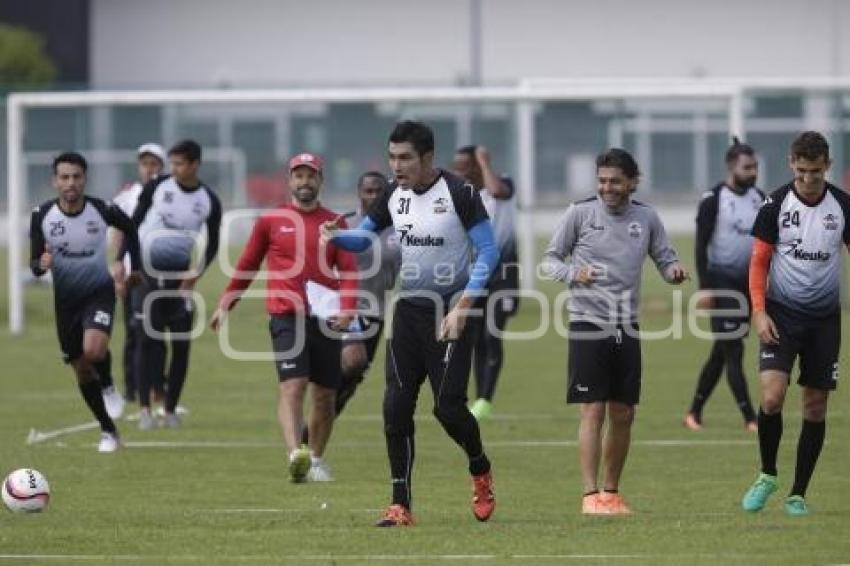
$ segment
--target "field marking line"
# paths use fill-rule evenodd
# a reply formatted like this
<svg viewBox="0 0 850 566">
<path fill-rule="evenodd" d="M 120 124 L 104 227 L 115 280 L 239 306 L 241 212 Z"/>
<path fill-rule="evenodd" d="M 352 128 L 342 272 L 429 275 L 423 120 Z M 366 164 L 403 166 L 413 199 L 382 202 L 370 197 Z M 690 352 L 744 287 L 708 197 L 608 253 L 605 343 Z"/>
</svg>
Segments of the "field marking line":
<svg viewBox="0 0 850 566">
<path fill-rule="evenodd" d="M 238 441 L 196 440 L 174 441 L 150 440 L 152 441 L 123 441 L 124 448 L 139 449 L 253 449 L 280 448 L 283 443 L 270 441 Z M 704 440 L 668 439 L 633 440 L 632 445 L 658 448 L 697 447 L 749 447 L 756 444 L 755 439 L 708 439 Z M 577 446 L 577 441 L 571 440 L 507 440 L 487 442 L 487 447 L 492 448 L 572 448 Z M 384 443 L 371 441 L 334 442 L 333 447 L 339 449 L 376 449 L 385 447 Z M 59 435 L 53 434 L 51 436 L 36 438 L 36 443 Z M 91 444 L 70 446 L 72 448 L 88 448 Z M 428 448 L 431 444 L 424 444 L 422 448 Z M 44 436 L 46 433 L 35 433 Z M 28 444 L 34 443 L 28 439 Z"/>
<path fill-rule="evenodd" d="M 647 559 L 657 555 L 621 554 L 554 554 L 542 555 L 523 554 L 507 555 L 485 554 L 384 554 L 338 555 L 328 554 L 324 555 L 248 555 L 224 557 L 236 561 L 282 561 L 286 562 L 313 561 L 446 561 L 506 559 L 517 560 L 600 560 L 623 559 Z M 81 561 L 109 561 L 113 560 L 136 561 L 160 561 L 166 557 L 155 555 L 100 555 L 25 554 L 0 554 L 0 560 Z M 166 558 L 170 561 L 205 561 L 214 557 L 198 555 L 171 555 Z"/>
<path fill-rule="evenodd" d="M 96 421 L 93 421 L 85 423 L 66 427 L 50 431 L 42 432 L 31 427 L 26 439 L 26 444 L 30 445 L 42 442 L 61 436 L 89 430 L 96 429 L 100 424 Z"/>
</svg>

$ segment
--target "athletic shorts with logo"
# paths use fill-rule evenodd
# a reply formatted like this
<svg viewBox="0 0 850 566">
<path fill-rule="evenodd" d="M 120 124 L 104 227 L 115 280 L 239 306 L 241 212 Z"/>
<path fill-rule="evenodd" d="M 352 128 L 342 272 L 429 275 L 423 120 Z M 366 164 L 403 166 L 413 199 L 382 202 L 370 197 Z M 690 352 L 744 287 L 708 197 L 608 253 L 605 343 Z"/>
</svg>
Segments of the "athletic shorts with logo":
<svg viewBox="0 0 850 566">
<path fill-rule="evenodd" d="M 82 356 L 84 334 L 86 330 L 95 329 L 110 335 L 111 331 L 116 298 L 114 288 L 110 285 L 95 292 L 86 298 L 71 305 L 55 304 L 55 318 L 58 338 L 65 363 L 70 363 Z"/>
<path fill-rule="evenodd" d="M 798 385 L 824 390 L 833 390 L 837 388 L 838 372 L 838 362 L 841 338 L 841 317 L 838 309 L 832 314 L 825 317 L 812 317 L 786 307 L 772 301 L 767 301 L 766 312 L 776 326 L 779 337 L 779 344 L 760 344 L 759 371 L 776 370 L 786 373 L 790 376 L 795 360 L 799 356 L 800 374 L 798 380 Z"/>
<path fill-rule="evenodd" d="M 287 314 L 285 315 L 272 315 L 269 324 L 272 346 L 276 359 L 275 364 L 280 382 L 297 377 L 308 377 L 310 382 L 327 388 L 338 389 L 341 378 L 341 341 L 335 331 L 331 330 L 326 321 L 321 320 L 313 316 Z"/>
<path fill-rule="evenodd" d="M 639 330 L 636 324 L 602 326 L 586 321 L 570 322 L 570 333 L 568 349 L 568 380 L 567 403 L 587 403 L 609 401 L 615 401 L 634 406 L 639 403 L 641 384 L 641 367 L 642 363 Z"/>
</svg>

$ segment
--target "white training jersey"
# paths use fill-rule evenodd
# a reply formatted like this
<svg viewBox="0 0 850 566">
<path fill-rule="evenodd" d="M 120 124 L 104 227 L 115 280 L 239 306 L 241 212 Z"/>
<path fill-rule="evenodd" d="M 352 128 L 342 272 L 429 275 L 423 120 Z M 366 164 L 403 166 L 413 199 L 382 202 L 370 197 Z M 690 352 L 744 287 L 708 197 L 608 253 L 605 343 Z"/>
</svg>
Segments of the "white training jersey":
<svg viewBox="0 0 850 566">
<path fill-rule="evenodd" d="M 145 266 L 158 271 L 186 271 L 191 263 L 196 240 L 206 224 L 208 239 L 204 267 L 210 263 L 217 250 L 222 211 L 220 203 L 214 192 L 203 184 L 193 188 L 181 187 L 170 175 L 155 179 L 147 184 L 142 191 L 132 220 L 139 226 L 139 237 Z"/>
<path fill-rule="evenodd" d="M 139 198 L 143 189 L 143 184 L 137 181 L 122 188 L 122 190 L 113 198 L 112 203 L 120 208 L 128 217 L 132 218 L 134 212 L 137 206 Z M 130 259 L 129 254 L 125 254 L 124 259 L 125 270 L 128 274 L 131 270 Z"/>
<path fill-rule="evenodd" d="M 723 185 L 717 194 L 718 206 L 715 228 L 708 246 L 708 260 L 709 268 L 722 272 L 734 277 L 746 273 L 748 269 L 752 246 L 751 230 L 758 211 L 764 199 L 763 193 L 753 187 L 740 194 Z"/>
<path fill-rule="evenodd" d="M 122 210 L 128 217 L 132 217 L 133 213 L 134 213 L 143 189 L 143 184 L 137 181 L 125 187 L 113 198 L 112 202 Z"/>
<path fill-rule="evenodd" d="M 394 183 L 370 209 L 367 215 L 375 222 L 378 232 L 389 226 L 394 226 L 401 251 L 401 264 L 399 274 L 402 291 L 432 293 L 447 298 L 464 288 L 468 281 L 473 249 L 473 244 L 467 232 L 480 222 L 486 220 L 488 216 L 478 192 L 474 187 L 451 173 L 440 170 L 440 174 L 432 185 L 421 191 L 403 188 Z"/>
<path fill-rule="evenodd" d="M 789 183 L 775 191 L 766 199 L 757 216 L 752 233 L 757 238 L 775 246 L 771 261 L 767 293 L 768 300 L 812 316 L 828 316 L 840 308 L 841 260 L 844 245 L 850 244 L 850 195 L 828 183 L 820 201 L 809 204 L 799 196 L 793 184 Z"/>
<path fill-rule="evenodd" d="M 112 288 L 113 282 L 108 267 L 108 246 L 107 227 L 112 226 L 125 233 L 127 246 L 131 254 L 139 253 L 135 230 L 130 220 L 118 207 L 97 198 L 86 196 L 81 210 L 73 214 L 65 213 L 59 205 L 58 199 L 49 200 L 33 210 L 30 227 L 31 253 L 31 267 L 35 275 L 42 275 L 39 263 L 40 255 L 47 250 L 53 257 L 50 269 L 53 279 L 56 304 L 65 306 L 76 304 L 99 291 Z"/>
<path fill-rule="evenodd" d="M 495 198 L 487 189 L 482 189 L 479 193 L 484 206 L 491 220 L 495 240 L 504 260 L 505 255 L 515 253 L 516 247 L 515 234 L 516 212 L 516 201 L 512 181 L 508 178 L 502 176 L 501 181 L 511 188 L 511 194 L 506 198 Z"/>
</svg>

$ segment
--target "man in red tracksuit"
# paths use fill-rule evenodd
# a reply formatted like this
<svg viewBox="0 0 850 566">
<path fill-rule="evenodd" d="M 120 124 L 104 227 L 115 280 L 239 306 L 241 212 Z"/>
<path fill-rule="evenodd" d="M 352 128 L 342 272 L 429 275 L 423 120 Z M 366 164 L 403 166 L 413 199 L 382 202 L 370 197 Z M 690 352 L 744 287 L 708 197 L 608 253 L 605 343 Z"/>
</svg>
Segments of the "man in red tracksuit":
<svg viewBox="0 0 850 566">
<path fill-rule="evenodd" d="M 211 328 L 216 331 L 253 278 L 265 257 L 268 271 L 266 305 L 271 318 L 269 325 L 279 380 L 278 418 L 289 454 L 289 472 L 293 482 L 332 480 L 330 472 L 322 457 L 332 429 L 335 410 L 335 396 L 341 376 L 340 365 L 341 341 L 334 334 L 349 327 L 356 309 L 357 269 L 354 256 L 331 245 L 319 245 L 319 227 L 324 222 L 337 220 L 340 227 L 345 221 L 319 204 L 318 197 L 322 183 L 322 162 L 318 156 L 302 152 L 289 160 L 289 184 L 293 201 L 259 216 L 236 268 L 237 272 L 227 287 L 210 322 Z M 307 301 L 306 288 L 308 280 L 341 292 L 339 314 L 323 319 L 312 313 Z M 299 446 L 303 420 L 303 403 L 309 381 L 313 405 L 308 424 L 310 447 Z"/>
</svg>

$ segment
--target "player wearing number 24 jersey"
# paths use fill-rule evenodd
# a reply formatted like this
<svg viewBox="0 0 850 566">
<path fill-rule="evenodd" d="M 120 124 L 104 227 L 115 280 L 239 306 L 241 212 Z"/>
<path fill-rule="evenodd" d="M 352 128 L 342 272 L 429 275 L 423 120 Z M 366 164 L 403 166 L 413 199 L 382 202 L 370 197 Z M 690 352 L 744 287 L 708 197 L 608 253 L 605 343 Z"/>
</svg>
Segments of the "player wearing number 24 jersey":
<svg viewBox="0 0 850 566">
<path fill-rule="evenodd" d="M 775 191 L 766 199 L 757 216 L 752 232 L 755 237 L 749 279 L 754 325 L 760 337 L 760 376 L 763 402 L 757 418 L 762 471 L 743 498 L 742 507 L 752 513 L 762 509 L 771 493 L 777 489 L 777 454 L 782 433 L 782 410 L 795 358 L 800 357 L 798 383 L 802 386 L 803 420 L 798 447 L 794 483 L 785 502 L 785 510 L 790 516 L 808 515 L 805 494 L 824 441 L 828 393 L 837 385 L 840 341 L 840 302 L 839 298 L 842 246 L 850 247 L 850 196 L 824 179 L 830 163 L 828 142 L 820 133 L 809 131 L 793 140 L 789 162 L 795 177 L 793 181 Z"/>
</svg>

